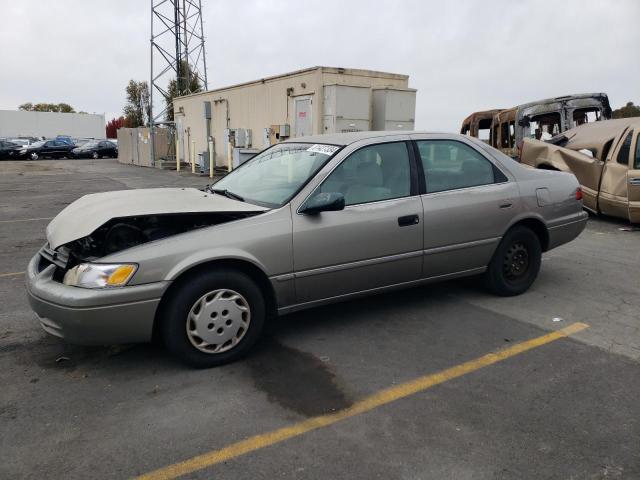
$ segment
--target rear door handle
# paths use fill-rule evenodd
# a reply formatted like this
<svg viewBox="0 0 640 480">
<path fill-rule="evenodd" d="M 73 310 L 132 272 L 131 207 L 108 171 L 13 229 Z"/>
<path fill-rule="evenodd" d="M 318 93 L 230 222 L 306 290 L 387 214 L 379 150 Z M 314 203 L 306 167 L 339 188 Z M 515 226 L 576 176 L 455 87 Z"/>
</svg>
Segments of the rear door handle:
<svg viewBox="0 0 640 480">
<path fill-rule="evenodd" d="M 400 227 L 414 225 L 419 223 L 419 216 L 416 214 L 412 214 L 414 215 L 410 215 L 399 217 L 398 218 L 398 224 Z"/>
</svg>

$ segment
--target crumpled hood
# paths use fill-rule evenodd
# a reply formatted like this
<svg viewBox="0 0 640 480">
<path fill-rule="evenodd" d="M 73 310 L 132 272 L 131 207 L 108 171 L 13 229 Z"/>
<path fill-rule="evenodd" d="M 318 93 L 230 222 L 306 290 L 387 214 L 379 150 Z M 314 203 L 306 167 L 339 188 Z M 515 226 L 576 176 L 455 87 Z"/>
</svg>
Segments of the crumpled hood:
<svg viewBox="0 0 640 480">
<path fill-rule="evenodd" d="M 46 235 L 50 247 L 54 249 L 69 242 L 89 235 L 112 218 L 117 218 L 161 214 L 218 212 L 257 212 L 269 210 L 267 208 L 248 203 L 238 201 L 216 194 L 207 193 L 193 188 L 153 188 L 116 191 L 85 195 L 62 210 L 47 226 Z"/>
</svg>

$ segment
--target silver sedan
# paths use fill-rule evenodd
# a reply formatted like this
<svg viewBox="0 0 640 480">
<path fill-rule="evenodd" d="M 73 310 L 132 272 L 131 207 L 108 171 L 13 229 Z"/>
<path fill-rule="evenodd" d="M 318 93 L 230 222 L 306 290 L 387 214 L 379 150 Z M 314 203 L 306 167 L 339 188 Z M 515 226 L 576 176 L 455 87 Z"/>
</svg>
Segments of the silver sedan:
<svg viewBox="0 0 640 480">
<path fill-rule="evenodd" d="M 27 288 L 31 304 L 46 331 L 74 343 L 97 344 L 144 342 L 160 336 L 171 353 L 189 364 L 205 368 L 238 359 L 255 345 L 269 317 L 386 290 L 482 273 L 488 290 L 499 295 L 518 295 L 528 290 L 539 272 L 542 253 L 574 239 L 584 228 L 588 217 L 582 208 L 582 195 L 576 178 L 570 173 L 535 170 L 524 167 L 476 139 L 459 135 L 402 132 L 362 132 L 298 138 L 270 147 L 204 191 L 190 188 L 146 189 L 86 195 L 68 206 L 47 226 L 47 241 L 28 266 Z"/>
</svg>

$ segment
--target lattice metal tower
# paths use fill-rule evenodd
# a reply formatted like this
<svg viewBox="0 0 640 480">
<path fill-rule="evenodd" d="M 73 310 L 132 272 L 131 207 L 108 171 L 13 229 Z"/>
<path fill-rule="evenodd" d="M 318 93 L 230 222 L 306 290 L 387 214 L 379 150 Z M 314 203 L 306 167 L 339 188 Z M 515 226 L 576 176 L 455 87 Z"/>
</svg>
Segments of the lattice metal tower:
<svg viewBox="0 0 640 480">
<path fill-rule="evenodd" d="M 154 125 L 165 122 L 165 116 L 172 105 L 167 105 L 168 85 L 171 80 L 176 79 L 178 96 L 189 94 L 189 78 L 184 66 L 188 64 L 192 75 L 197 77 L 204 89 L 208 89 L 204 32 L 203 31 L 202 0 L 151 0 L 151 19 L 150 62 L 151 66 L 150 81 L 150 120 L 151 134 L 153 139 Z M 154 144 L 152 140 L 152 156 Z M 159 102 L 158 106 L 153 104 Z"/>
</svg>

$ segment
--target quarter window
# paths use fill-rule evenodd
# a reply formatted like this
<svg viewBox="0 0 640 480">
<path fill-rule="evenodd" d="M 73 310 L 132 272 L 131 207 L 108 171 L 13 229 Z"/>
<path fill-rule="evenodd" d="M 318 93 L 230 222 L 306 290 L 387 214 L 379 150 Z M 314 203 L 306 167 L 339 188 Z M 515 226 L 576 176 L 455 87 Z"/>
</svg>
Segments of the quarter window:
<svg viewBox="0 0 640 480">
<path fill-rule="evenodd" d="M 417 143 L 425 176 L 427 193 L 431 193 L 491 184 L 501 181 L 506 181 L 506 177 L 493 166 L 493 164 L 472 148 L 460 142 L 444 140 L 436 141 L 418 141 Z"/>
<path fill-rule="evenodd" d="M 634 132 L 629 132 L 620 148 L 620 149 L 616 158 L 617 163 L 629 166 L 629 158 L 631 146 L 632 138 L 632 133 Z"/>
<path fill-rule="evenodd" d="M 410 163 L 406 144 L 402 142 L 369 145 L 353 153 L 336 168 L 321 185 L 317 192 L 338 192 L 344 195 L 346 205 L 351 205 L 378 201 L 409 196 L 411 182 Z"/>
</svg>

